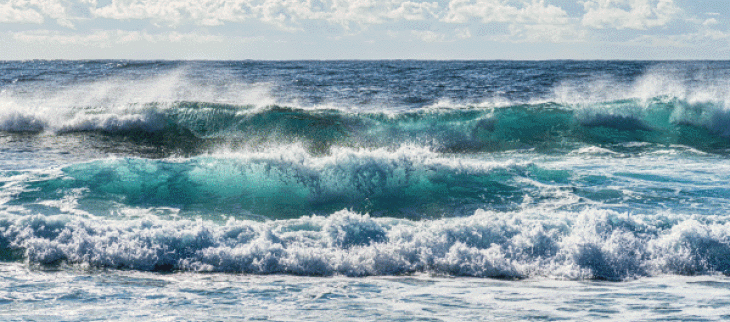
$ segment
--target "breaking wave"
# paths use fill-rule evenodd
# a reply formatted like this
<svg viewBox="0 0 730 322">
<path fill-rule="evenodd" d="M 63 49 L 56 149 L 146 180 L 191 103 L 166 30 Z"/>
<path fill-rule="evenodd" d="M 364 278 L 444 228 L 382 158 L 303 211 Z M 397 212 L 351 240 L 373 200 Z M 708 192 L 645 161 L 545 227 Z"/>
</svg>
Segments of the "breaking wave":
<svg viewBox="0 0 730 322">
<path fill-rule="evenodd" d="M 56 200 L 73 199 L 76 209 L 98 214 L 110 214 L 120 205 L 131 207 L 175 207 L 189 214 L 203 214 L 246 215 L 270 219 L 291 218 L 314 214 L 327 214 L 345 208 L 381 216 L 421 219 L 472 214 L 474 210 L 488 205 L 491 209 L 515 209 L 527 194 L 538 200 L 550 198 L 532 182 L 557 183 L 566 181 L 570 172 L 542 169 L 532 164 L 509 161 L 494 161 L 443 156 L 422 147 L 404 146 L 396 150 L 358 150 L 339 148 L 326 156 L 313 156 L 299 146 L 284 146 L 273 151 L 240 153 L 227 153 L 190 158 L 157 160 L 130 158 L 116 158 L 73 164 L 57 170 L 35 174 L 24 172 L 5 174 L 4 181 L 20 189 L 10 196 L 7 205 L 39 205 Z"/>
<path fill-rule="evenodd" d="M 430 109 L 396 113 L 371 113 L 324 109 L 309 110 L 278 106 L 258 107 L 213 103 L 191 102 L 179 102 L 169 105 L 152 103 L 112 112 L 80 110 L 65 116 L 38 114 L 24 114 L 22 110 L 0 113 L 0 130 L 12 132 L 34 132 L 51 131 L 59 134 L 92 132 L 115 136 L 166 137 L 169 141 L 184 140 L 196 140 L 234 145 L 270 145 L 280 143 L 300 142 L 313 151 L 326 152 L 332 146 L 367 147 L 396 147 L 405 143 L 413 143 L 430 146 L 439 152 L 489 152 L 519 149 L 560 150 L 571 149 L 577 144 L 601 145 L 634 142 L 643 142 L 667 145 L 676 144 L 685 145 L 708 151 L 724 151 L 730 147 L 730 112 L 722 102 L 693 103 L 660 96 L 647 101 L 625 100 L 588 104 L 566 105 L 554 103 L 544 103 L 533 105 L 516 105 L 498 108 Z"/>
<path fill-rule="evenodd" d="M 107 268 L 149 271 L 237 272 L 259 274 L 289 274 L 319 276 L 338 274 L 353 276 L 408 274 L 420 272 L 443 275 L 487 277 L 515 279 L 542 276 L 555 278 L 620 280 L 662 274 L 696 275 L 701 274 L 730 274 L 730 223 L 714 218 L 697 219 L 675 215 L 631 216 L 613 211 L 589 209 L 579 213 L 500 212 L 478 211 L 468 217 L 423 221 L 372 217 L 349 211 L 339 211 L 327 216 L 313 216 L 296 219 L 261 222 L 230 220 L 222 225 L 206 221 L 178 221 L 158 220 L 153 217 L 121 221 L 83 218 L 71 216 L 4 216 L 0 221 L 0 248 L 3 260 L 24 260 L 33 265 L 77 265 L 88 268 Z"/>
<path fill-rule="evenodd" d="M 170 64 L 172 69 L 153 77 L 132 74 L 84 83 L 75 81 L 68 86 L 30 83 L 17 88 L 10 86 L 0 91 L 0 131 L 92 135 L 100 134 L 115 137 L 134 137 L 160 145 L 183 141 L 207 147 L 223 144 L 232 146 L 273 145 L 299 141 L 311 151 L 325 153 L 333 146 L 376 148 L 392 148 L 409 143 L 419 144 L 440 152 L 471 153 L 529 149 L 560 152 L 571 151 L 578 145 L 604 145 L 642 142 L 665 145 L 684 145 L 710 152 L 726 152 L 730 147 L 730 78 L 723 74 L 689 66 L 672 69 L 672 65 L 657 64 L 627 80 L 596 74 L 578 78 L 554 78 L 555 83 L 512 97 L 497 91 L 479 92 L 469 86 L 468 97 L 459 97 L 456 93 L 444 92 L 442 97 L 435 97 L 419 83 L 414 92 L 400 93 L 404 88 L 388 88 L 382 83 L 370 84 L 374 88 L 360 86 L 348 78 L 337 78 L 317 85 L 317 93 L 309 93 L 306 84 L 287 85 L 264 81 L 248 83 L 233 80 L 231 75 L 209 78 L 203 77 L 193 68 Z M 444 76 L 438 79 L 444 87 L 459 79 Z M 157 68 L 159 63 L 141 64 Z M 404 100 L 418 103 L 399 104 Z"/>
</svg>

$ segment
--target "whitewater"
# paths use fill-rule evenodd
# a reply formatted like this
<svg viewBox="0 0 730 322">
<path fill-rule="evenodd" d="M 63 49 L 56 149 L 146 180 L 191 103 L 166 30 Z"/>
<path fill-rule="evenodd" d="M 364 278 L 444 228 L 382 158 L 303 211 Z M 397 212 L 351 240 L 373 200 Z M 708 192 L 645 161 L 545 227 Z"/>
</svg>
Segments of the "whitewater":
<svg viewBox="0 0 730 322">
<path fill-rule="evenodd" d="M 718 61 L 127 61 L 0 61 L 0 319 L 12 321 L 177 320 L 371 321 L 378 320 L 459 321 L 510 320 L 678 320 L 713 321 L 730 318 L 730 62 Z"/>
</svg>

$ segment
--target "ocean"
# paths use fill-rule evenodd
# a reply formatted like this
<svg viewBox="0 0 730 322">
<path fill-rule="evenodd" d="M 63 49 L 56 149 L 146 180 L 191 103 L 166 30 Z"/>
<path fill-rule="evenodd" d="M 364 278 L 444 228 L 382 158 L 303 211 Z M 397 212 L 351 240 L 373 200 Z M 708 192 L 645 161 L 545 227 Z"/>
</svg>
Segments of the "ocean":
<svg viewBox="0 0 730 322">
<path fill-rule="evenodd" d="M 730 61 L 141 61 L 103 60 L 99 61 L 0 61 L 0 319 L 8 321 L 327 321 L 417 321 L 554 320 L 715 321 L 730 318 Z"/>
</svg>

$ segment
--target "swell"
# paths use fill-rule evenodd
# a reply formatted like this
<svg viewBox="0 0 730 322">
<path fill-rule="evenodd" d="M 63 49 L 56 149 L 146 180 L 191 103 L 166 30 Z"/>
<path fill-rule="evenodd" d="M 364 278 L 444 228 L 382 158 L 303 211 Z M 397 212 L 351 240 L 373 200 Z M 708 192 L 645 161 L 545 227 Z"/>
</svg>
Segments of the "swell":
<svg viewBox="0 0 730 322">
<path fill-rule="evenodd" d="M 78 216 L 4 215 L 0 219 L 0 260 L 24 260 L 32 266 L 76 265 L 82 268 L 122 269 L 148 271 L 174 271 L 309 275 L 313 276 L 344 275 L 352 276 L 409 274 L 423 272 L 432 274 L 516 279 L 540 276 L 563 279 L 586 279 L 619 280 L 668 274 L 690 275 L 719 274 L 730 275 L 730 223 L 717 217 L 697 218 L 666 213 L 662 215 L 633 215 L 607 210 L 587 209 L 581 212 L 499 212 L 477 211 L 472 216 L 418 222 L 372 217 L 348 211 L 340 211 L 325 217 L 315 216 L 289 220 L 262 222 L 230 220 L 222 225 L 208 221 L 160 220 L 153 217 L 121 221 L 82 218 Z"/>
<path fill-rule="evenodd" d="M 218 215 L 270 219 L 296 218 L 313 214 L 328 214 L 341 209 L 350 209 L 379 216 L 420 219 L 467 215 L 480 208 L 508 210 L 519 206 L 526 194 L 539 190 L 530 183 L 535 180 L 548 184 L 567 180 L 569 172 L 541 169 L 529 163 L 518 164 L 513 161 L 492 161 L 472 159 L 455 159 L 441 156 L 424 148 L 406 146 L 396 150 L 365 150 L 339 149 L 326 156 L 313 156 L 297 146 L 286 146 L 279 151 L 163 160 L 128 158 L 110 159 L 74 164 L 38 177 L 25 172 L 6 174 L 4 181 L 20 190 L 8 196 L 5 207 L 20 206 L 51 215 L 64 208 L 53 204 L 65 200 L 72 202 L 69 208 L 93 214 L 109 216 L 120 207 L 153 208 L 165 207 L 179 209 L 184 217 L 200 215 L 211 218 Z M 534 196 L 538 201 L 550 196 Z"/>
<path fill-rule="evenodd" d="M 224 144 L 232 147 L 264 145 L 269 146 L 283 143 L 300 142 L 312 152 L 327 153 L 332 146 L 376 148 L 399 146 L 407 142 L 431 147 L 434 151 L 452 153 L 472 153 L 530 149 L 548 152 L 566 152 L 580 145 L 605 146 L 635 142 L 665 145 L 686 145 L 703 151 L 725 153 L 730 147 L 730 113 L 723 102 L 690 102 L 668 97 L 656 97 L 648 100 L 627 99 L 594 103 L 561 104 L 555 103 L 521 104 L 497 108 L 423 109 L 388 113 L 382 112 L 351 112 L 335 109 L 301 109 L 275 105 L 260 107 L 198 102 L 154 103 L 136 105 L 112 111 L 82 109 L 52 119 L 44 115 L 29 115 L 14 111 L 0 115 L 0 130 L 14 132 L 35 132 L 52 131 L 59 135 L 78 134 L 94 134 L 126 139 L 142 143 L 176 148 L 184 142 L 183 150 L 199 153 L 213 146 Z"/>
</svg>

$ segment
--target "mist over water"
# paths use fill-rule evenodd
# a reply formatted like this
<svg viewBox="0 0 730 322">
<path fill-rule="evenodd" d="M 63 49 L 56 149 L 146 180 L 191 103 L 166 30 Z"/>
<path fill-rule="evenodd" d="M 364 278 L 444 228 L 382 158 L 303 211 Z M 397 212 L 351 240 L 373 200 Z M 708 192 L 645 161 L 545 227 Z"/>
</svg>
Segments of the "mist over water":
<svg viewBox="0 0 730 322">
<path fill-rule="evenodd" d="M 76 271 L 109 281 L 83 288 L 104 293 L 130 278 L 133 289 L 151 287 L 131 276 L 141 274 L 159 284 L 168 274 L 185 282 L 209 278 L 204 273 L 217 273 L 227 286 L 239 283 L 235 274 L 281 276 L 284 282 L 269 281 L 256 287 L 299 287 L 303 276 L 321 278 L 370 277 L 361 290 L 365 295 L 404 281 L 405 292 L 460 291 L 476 277 L 491 283 L 571 283 L 611 281 L 619 288 L 646 282 L 646 293 L 663 277 L 699 276 L 713 283 L 725 283 L 730 271 L 730 162 L 730 65 L 726 62 L 499 62 L 361 61 L 241 62 L 32 61 L 0 63 L 0 267 L 18 284 L 25 270 L 40 281 L 47 270 L 73 275 Z M 668 318 L 706 317 L 685 307 L 663 315 Z M 0 293 L 0 303 L 23 303 L 21 293 Z M 453 278 L 454 285 L 430 288 L 431 279 Z M 219 299 L 226 291 L 205 289 L 205 300 Z M 629 307 L 623 311 L 638 315 L 649 307 Z M 621 312 L 602 312 L 593 317 L 614 318 Z M 532 301 L 541 306 L 546 299 L 537 295 Z M 280 291 L 273 296 L 284 297 L 294 293 Z M 567 302 L 550 307 L 573 307 Z M 554 310 L 546 316 L 563 316 Z"/>
</svg>

